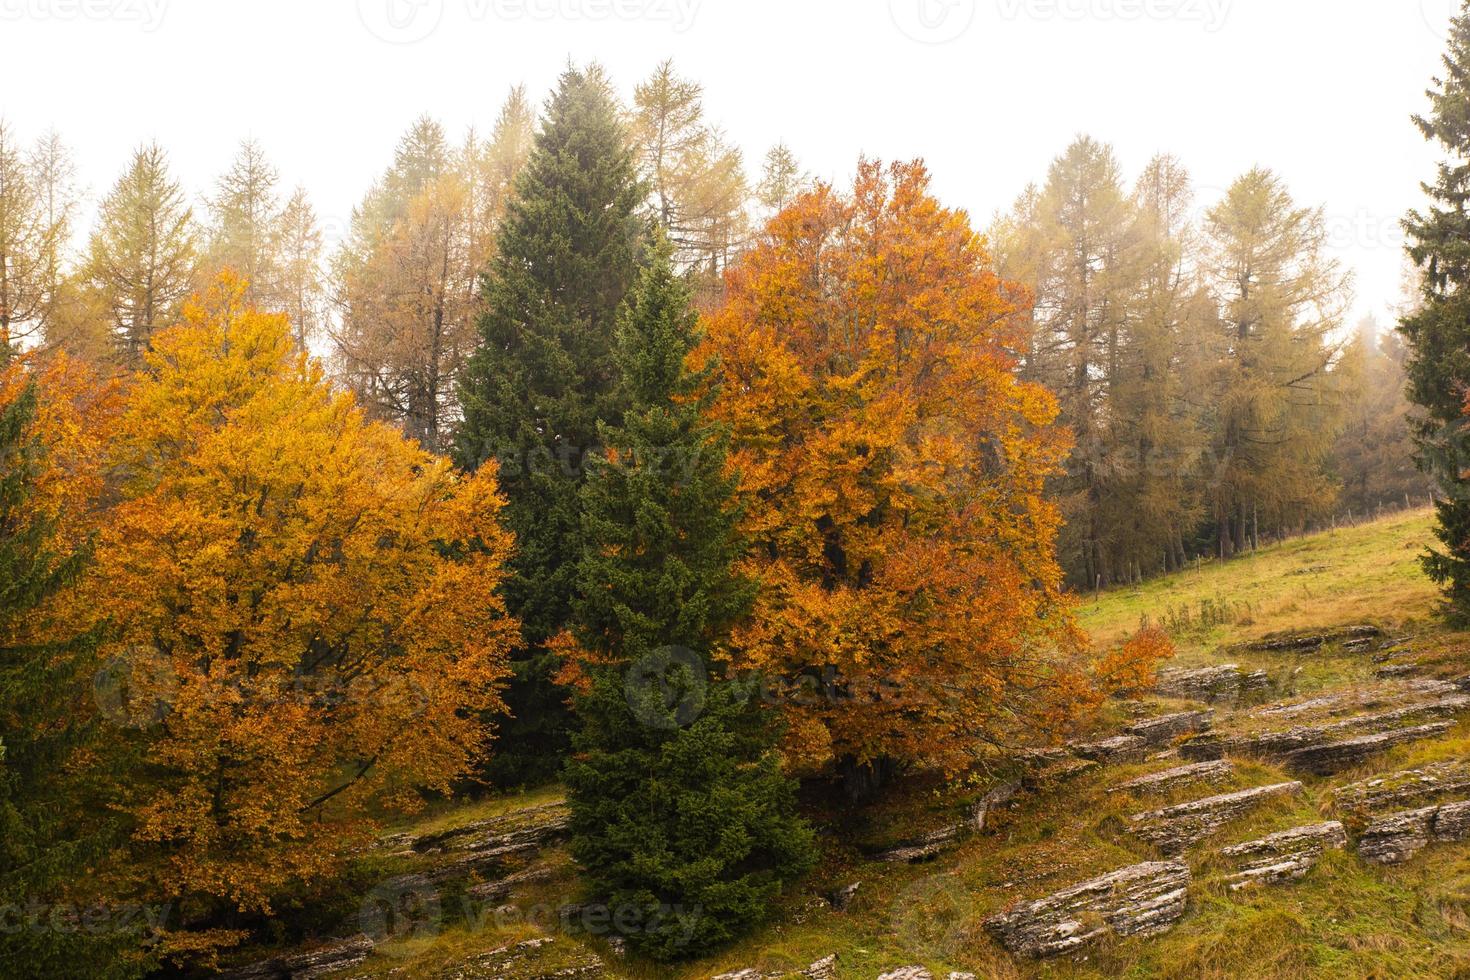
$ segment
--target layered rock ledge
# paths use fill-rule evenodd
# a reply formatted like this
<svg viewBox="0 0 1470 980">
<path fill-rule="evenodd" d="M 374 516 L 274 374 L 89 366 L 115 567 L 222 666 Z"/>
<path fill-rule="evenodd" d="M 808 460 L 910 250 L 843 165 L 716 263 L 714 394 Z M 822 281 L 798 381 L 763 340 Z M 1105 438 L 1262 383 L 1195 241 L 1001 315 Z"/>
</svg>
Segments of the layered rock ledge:
<svg viewBox="0 0 1470 980">
<path fill-rule="evenodd" d="M 1299 749 L 1282 757 L 1283 764 L 1293 770 L 1322 776 L 1338 773 L 1355 766 L 1372 756 L 1400 744 L 1439 736 L 1454 727 L 1451 722 L 1437 722 L 1429 724 L 1363 736 L 1343 741 Z"/>
<path fill-rule="evenodd" d="M 1130 818 L 1132 832 L 1168 853 L 1177 853 L 1209 837 L 1229 822 L 1265 800 L 1299 793 L 1303 787 L 1299 781 L 1258 787 L 1215 796 L 1134 815 Z"/>
<path fill-rule="evenodd" d="M 1054 956 L 1073 951 L 1108 933 L 1120 936 L 1153 936 L 1168 930 L 1184 915 L 1191 873 L 1187 865 L 1177 862 L 1148 862 L 1121 869 L 1032 902 L 1026 903 L 984 920 L 985 928 L 1007 949 L 1016 954 L 1037 957 Z"/>
<path fill-rule="evenodd" d="M 1380 864 L 1397 864 L 1408 860 L 1431 843 L 1464 840 L 1470 833 L 1470 800 L 1397 813 L 1378 820 L 1365 829 L 1358 842 L 1358 853 L 1363 859 Z"/>
<path fill-rule="evenodd" d="M 1180 754 L 1185 758 L 1200 761 L 1222 758 L 1227 755 L 1244 755 L 1265 758 L 1288 759 L 1296 753 L 1342 741 L 1342 736 L 1366 730 L 1368 734 L 1387 736 L 1381 743 L 1383 747 L 1428 736 L 1422 730 L 1425 726 L 1389 729 L 1406 721 L 1451 717 L 1470 710 L 1470 698 L 1461 693 L 1433 700 L 1414 703 L 1390 710 L 1355 716 L 1327 723 L 1297 726 L 1283 730 L 1227 735 L 1211 732 L 1190 739 L 1181 745 Z M 1368 743 L 1358 746 L 1346 746 L 1341 753 L 1353 764 L 1377 750 L 1378 743 Z M 1297 756 L 1304 768 L 1313 765 L 1314 755 Z"/>
<path fill-rule="evenodd" d="M 1327 849 L 1341 849 L 1347 845 L 1346 830 L 1340 822 L 1334 821 L 1301 827 L 1273 834 L 1261 839 L 1224 848 L 1221 852 L 1224 857 L 1248 859 L 1236 873 L 1227 878 L 1228 888 L 1234 891 L 1256 884 L 1272 884 L 1298 880 L 1307 874 L 1318 862 Z"/>
<path fill-rule="evenodd" d="M 1149 747 L 1158 747 L 1168 744 L 1178 737 L 1206 732 L 1213 726 L 1214 710 L 1207 710 L 1181 712 L 1143 720 L 1130 725 L 1123 730 L 1123 736 L 1142 738 Z"/>
<path fill-rule="evenodd" d="M 375 944 L 367 935 L 361 935 L 312 950 L 269 959 L 235 970 L 219 974 L 216 980 L 309 980 L 360 965 L 374 952 Z"/>
<path fill-rule="evenodd" d="M 1181 766 L 1135 778 L 1110 788 L 1109 793 L 1128 792 L 1138 794 L 1167 792 L 1180 787 L 1202 783 L 1228 780 L 1235 773 L 1234 764 L 1228 760 L 1214 760 Z"/>
<path fill-rule="evenodd" d="M 1340 811 L 1361 818 L 1376 812 L 1406 808 L 1441 796 L 1470 793 L 1470 763 L 1454 761 L 1433 764 L 1419 768 L 1382 775 L 1340 787 L 1333 794 L 1334 806 Z"/>
<path fill-rule="evenodd" d="M 1236 663 L 1197 669 L 1170 669 L 1159 672 L 1155 692 L 1162 696 L 1211 703 L 1219 702 L 1236 703 L 1256 693 L 1271 690 L 1270 678 L 1263 671 L 1245 672 Z"/>
</svg>

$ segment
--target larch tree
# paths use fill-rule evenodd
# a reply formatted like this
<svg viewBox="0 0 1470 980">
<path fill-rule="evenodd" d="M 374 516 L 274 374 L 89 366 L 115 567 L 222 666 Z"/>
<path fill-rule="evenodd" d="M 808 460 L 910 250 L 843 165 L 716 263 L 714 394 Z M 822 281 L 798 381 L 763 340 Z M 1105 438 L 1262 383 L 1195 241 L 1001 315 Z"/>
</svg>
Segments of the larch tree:
<svg viewBox="0 0 1470 980">
<path fill-rule="evenodd" d="M 1114 526 L 1110 580 L 1130 580 L 1179 568 L 1187 561 L 1185 543 L 1203 518 L 1198 475 L 1205 438 L 1197 395 L 1208 380 L 1208 361 L 1199 350 L 1202 325 L 1213 323 L 1213 306 L 1199 286 L 1189 211 L 1193 196 L 1189 175 L 1176 159 L 1164 155 L 1151 161 L 1139 178 L 1132 197 L 1135 248 L 1126 318 L 1108 385 L 1108 408 L 1112 433 L 1112 488 L 1102 519 Z"/>
<path fill-rule="evenodd" d="M 524 647 L 508 697 L 513 717 L 507 730 L 514 752 L 493 775 L 505 781 L 547 777 L 568 749 L 570 720 L 563 693 L 550 681 L 557 662 L 545 645 L 569 623 L 576 564 L 582 553 L 580 486 L 585 475 L 584 458 L 599 446 L 598 422 L 618 422 L 617 373 L 611 354 L 617 312 L 638 273 L 645 228 L 639 212 L 645 196 L 618 108 L 599 69 L 566 71 L 547 105 L 530 157 L 518 179 L 485 282 L 485 309 L 478 321 L 478 346 L 464 370 L 459 391 L 464 419 L 455 439 L 455 459 L 470 470 L 497 458 L 508 505 L 505 520 L 519 541 L 508 591 L 511 610 L 524 622 Z"/>
<path fill-rule="evenodd" d="M 457 394 L 459 375 L 475 344 L 474 320 L 479 307 L 477 284 L 493 250 L 504 200 L 489 185 L 481 147 L 473 137 L 460 149 L 452 148 L 438 123 L 426 117 L 417 121 L 399 142 L 393 163 L 354 212 L 350 237 L 334 260 L 340 322 L 333 337 L 339 373 L 375 417 L 394 423 L 435 452 L 446 448 L 461 414 Z M 483 153 L 500 153 L 501 180 L 509 179 L 504 168 L 516 166 L 512 147 L 494 144 Z M 513 113 L 497 131 L 513 144 L 521 118 Z"/>
<path fill-rule="evenodd" d="M 64 350 L 85 366 L 114 368 L 116 347 L 105 297 L 87 281 L 85 268 L 79 269 L 72 238 L 81 198 L 77 183 L 77 168 L 73 153 L 56 132 L 50 130 L 36 141 L 29 158 L 35 190 L 48 227 L 54 229 L 44 253 L 42 274 L 46 296 L 40 316 L 42 348 L 48 351 Z"/>
<path fill-rule="evenodd" d="M 768 220 L 787 206 L 810 186 L 810 177 L 801 167 L 795 155 L 785 143 L 778 143 L 769 150 L 764 158 L 761 178 L 755 188 L 755 199 L 764 212 L 763 218 Z"/>
<path fill-rule="evenodd" d="M 602 427 L 607 456 L 595 460 L 583 489 L 586 549 L 578 567 L 574 636 L 586 659 L 583 690 L 575 705 L 581 725 L 566 772 L 572 808 L 572 853 L 584 869 L 598 899 L 636 919 L 625 938 L 633 949 L 659 960 L 691 958 L 732 940 L 767 918 L 783 886 L 809 869 L 814 859 L 813 836 L 796 814 L 795 783 L 781 772 L 773 714 L 746 688 L 726 678 L 729 632 L 752 608 L 757 584 L 737 570 L 743 552 L 735 500 L 736 480 L 726 469 L 726 436 L 701 417 L 711 369 L 692 372 L 685 363 L 697 337 L 689 290 L 674 273 L 670 248 L 662 240 L 623 312 L 615 345 L 625 412 L 621 425 Z"/>
<path fill-rule="evenodd" d="M 650 209 L 676 249 L 676 259 L 682 269 L 697 270 L 705 283 L 717 284 L 719 275 L 746 236 L 746 207 L 749 194 L 739 150 L 727 144 L 719 132 L 705 120 L 702 86 L 676 74 L 671 61 L 665 61 L 635 90 L 632 132 L 638 153 L 640 173 L 648 189 Z"/>
<path fill-rule="evenodd" d="M 317 214 L 304 189 L 298 187 L 287 200 L 272 229 L 272 252 L 276 265 L 276 302 L 279 310 L 288 316 L 299 348 L 305 350 L 324 326 L 326 297 L 322 269 L 323 236 Z"/>
<path fill-rule="evenodd" d="M 700 355 L 719 358 L 722 385 L 712 415 L 731 429 L 749 547 L 747 571 L 764 585 L 753 618 L 736 631 L 737 664 L 818 692 L 789 703 L 789 752 L 805 766 L 836 768 L 859 796 L 903 762 L 964 770 L 985 746 L 1053 730 L 1057 715 L 1081 706 L 1080 653 L 1053 548 L 1061 517 L 1043 491 L 1069 450 L 1052 394 L 1020 377 L 1017 353 L 1025 346 L 1027 290 L 995 275 L 986 246 L 963 214 L 935 201 L 923 165 L 862 163 L 851 195 L 820 185 L 777 216 L 728 277 L 726 302 L 708 321 Z"/>
<path fill-rule="evenodd" d="M 495 250 L 495 243 L 512 198 L 516 178 L 528 160 L 535 137 L 535 111 L 522 85 L 511 90 L 498 115 L 488 140 L 481 142 L 471 133 L 462 152 L 470 203 L 470 239 L 478 273 L 486 269 Z M 479 282 L 476 276 L 469 285 L 472 290 L 478 290 Z"/>
<path fill-rule="evenodd" d="M 1356 515 L 1367 515 L 1379 508 L 1423 504 L 1432 488 L 1431 482 L 1415 465 L 1411 420 L 1412 408 L 1406 395 L 1406 344 L 1399 334 L 1382 330 L 1371 315 L 1358 325 L 1333 370 L 1331 380 L 1342 404 L 1342 425 L 1332 453 L 1332 472 L 1341 485 L 1340 504 Z"/>
<path fill-rule="evenodd" d="M 199 278 L 205 282 L 227 269 L 246 281 L 248 302 L 264 311 L 284 313 L 290 318 L 299 348 L 305 349 L 324 324 L 325 292 L 321 268 L 322 234 L 317 215 L 304 188 L 298 187 L 283 201 L 279 189 L 279 174 L 256 140 L 244 140 L 229 170 L 217 180 L 214 194 L 207 200 L 209 220 Z"/>
<path fill-rule="evenodd" d="M 259 308 L 274 311 L 281 308 L 278 283 L 279 271 L 275 252 L 277 224 L 280 217 L 279 172 L 269 161 L 258 142 L 248 138 L 241 145 L 229 169 L 217 179 L 214 194 L 206 200 L 209 216 L 201 273 L 206 281 L 226 269 L 242 277 L 246 285 L 248 301 Z"/>
<path fill-rule="evenodd" d="M 494 466 L 466 476 L 384 424 L 367 421 L 350 394 L 332 388 L 319 364 L 296 348 L 286 317 L 249 308 L 240 280 L 225 276 L 207 295 L 186 305 L 181 325 L 158 333 L 129 395 L 110 454 L 121 491 L 100 532 L 95 566 L 82 584 L 81 606 L 112 624 L 111 653 L 121 685 L 155 690 L 157 711 L 138 720 L 144 742 L 140 762 L 119 778 L 132 821 L 137 890 L 180 909 L 171 930 L 192 932 L 195 945 L 235 942 L 231 911 L 265 913 L 285 888 L 320 880 L 370 837 L 372 811 L 421 804 L 420 790 L 447 791 L 488 753 L 493 732 L 483 719 L 497 709 L 517 626 L 499 594 L 513 538 L 501 528 Z"/>
<path fill-rule="evenodd" d="M 58 254 L 65 245 L 69 213 L 61 203 L 48 199 L 48 187 L 41 182 L 35 165 L 10 125 L 0 119 L 0 348 L 43 337 L 47 324 L 47 315 L 55 298 Z"/>
<path fill-rule="evenodd" d="M 36 142 L 28 159 L 45 226 L 51 230 L 43 255 L 41 273 L 46 294 L 40 318 L 44 344 L 51 348 L 70 346 L 84 347 L 83 338 L 91 338 L 93 351 L 84 359 L 95 360 L 100 338 L 99 320 L 82 284 L 74 274 L 75 257 L 71 241 L 81 197 L 77 184 L 77 169 L 73 153 L 55 130 L 44 133 Z"/>
<path fill-rule="evenodd" d="M 1048 387 L 1059 399 L 1062 421 L 1074 433 L 1074 447 L 1065 473 L 1051 484 L 1066 518 L 1059 549 L 1076 582 L 1089 587 L 1127 577 L 1119 553 L 1125 529 L 1116 522 L 1120 500 L 1130 479 L 1118 444 L 1130 436 L 1120 431 L 1110 398 L 1119 391 L 1137 291 L 1146 256 L 1139 240 L 1136 216 L 1112 148 L 1082 136 L 1052 163 L 1045 186 L 1018 204 L 1018 215 L 1009 225 L 1023 240 L 1007 244 L 1007 253 L 1025 261 L 1002 266 L 1006 274 L 1025 282 L 1035 293 L 1026 367 L 1027 377 Z"/>
<path fill-rule="evenodd" d="M 170 173 L 165 152 L 156 143 L 142 146 L 135 151 L 130 164 L 103 201 L 89 243 L 82 277 L 95 294 L 106 319 L 107 330 L 124 365 L 137 365 L 154 331 L 172 323 L 193 286 L 198 259 L 198 234 L 182 189 Z"/>
<path fill-rule="evenodd" d="M 1400 329 L 1409 345 L 1409 396 L 1418 409 L 1414 424 L 1419 464 L 1436 484 L 1436 534 L 1441 546 L 1424 556 L 1425 569 L 1442 588 L 1449 607 L 1457 621 L 1470 620 L 1470 466 L 1470 429 L 1464 418 L 1464 395 L 1470 387 L 1470 9 L 1463 9 L 1451 22 L 1442 74 L 1428 91 L 1429 113 L 1414 119 L 1424 136 L 1443 156 L 1433 183 L 1423 185 L 1430 201 L 1425 207 L 1411 212 L 1404 221 L 1410 256 L 1419 275 L 1419 307 L 1401 321 Z"/>
<path fill-rule="evenodd" d="M 1213 411 L 1209 506 L 1222 558 L 1238 553 L 1257 543 L 1260 523 L 1279 529 L 1298 527 L 1331 508 L 1335 492 L 1327 467 L 1337 423 L 1337 404 L 1327 381 L 1344 309 L 1350 297 L 1350 280 L 1326 253 L 1326 231 L 1322 210 L 1298 207 L 1277 176 L 1258 167 L 1238 179 L 1205 218 L 1204 272 L 1219 301 L 1220 331 L 1215 344 L 1218 360 L 1211 392 Z"/>
<path fill-rule="evenodd" d="M 467 201 L 464 186 L 453 166 L 453 152 L 439 122 L 421 116 L 400 139 L 391 165 L 354 210 L 348 239 L 334 260 L 339 321 L 332 337 L 339 373 L 373 417 L 394 423 L 432 449 L 438 449 L 441 425 L 449 416 L 455 360 L 467 337 L 463 307 L 468 293 L 459 280 L 474 273 L 463 264 Z"/>
<path fill-rule="evenodd" d="M 1025 376 L 1057 392 L 1063 422 L 1077 437 L 1066 474 L 1051 481 L 1065 517 L 1060 553 L 1071 583 L 1091 589 L 1178 568 L 1202 550 L 1232 556 L 1266 533 L 1294 530 L 1326 513 L 1333 500 L 1328 458 L 1342 388 L 1330 375 L 1348 282 L 1325 256 L 1321 212 L 1298 208 L 1271 174 L 1257 170 L 1236 184 L 1197 227 L 1190 217 L 1193 194 L 1185 167 L 1168 155 L 1153 159 L 1128 193 L 1111 149 L 1084 136 L 1054 162 L 1044 187 L 1030 187 L 994 226 L 999 269 L 1033 289 L 1035 301 L 1023 357 Z"/>
</svg>

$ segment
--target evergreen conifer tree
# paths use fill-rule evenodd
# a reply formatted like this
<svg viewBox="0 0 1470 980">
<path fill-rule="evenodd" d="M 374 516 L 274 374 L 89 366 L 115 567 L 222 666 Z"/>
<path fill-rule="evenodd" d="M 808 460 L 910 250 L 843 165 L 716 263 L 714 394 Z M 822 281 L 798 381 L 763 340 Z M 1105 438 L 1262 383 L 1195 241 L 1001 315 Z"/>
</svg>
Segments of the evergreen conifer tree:
<svg viewBox="0 0 1470 980">
<path fill-rule="evenodd" d="M 478 324 L 481 343 L 464 370 L 460 391 L 463 419 L 456 438 L 455 461 L 469 469 L 496 457 L 508 504 L 504 517 L 518 541 L 507 597 L 511 612 L 522 620 L 525 645 L 506 699 L 513 718 L 502 727 L 502 751 L 490 768 L 493 779 L 523 782 L 553 775 L 567 748 L 571 721 L 562 692 L 549 680 L 556 663 L 544 644 L 567 625 L 581 543 L 580 489 L 584 456 L 596 446 L 599 420 L 617 421 L 612 343 L 618 308 L 637 275 L 645 228 L 638 211 L 642 196 L 627 135 L 604 77 L 595 69 L 566 71 L 548 106 L 530 158 L 518 179 L 484 288 L 487 307 Z"/>
<path fill-rule="evenodd" d="M 572 804 L 572 849 L 599 898 L 608 902 L 615 921 L 637 923 L 626 937 L 634 949 L 659 961 L 695 956 L 740 935 L 765 916 L 784 883 L 805 872 L 813 861 L 812 833 L 795 813 L 795 784 L 780 772 L 770 714 L 736 682 L 717 680 L 717 659 L 727 633 L 752 607 L 755 585 L 735 569 L 742 549 L 724 435 L 701 418 L 708 376 L 685 368 L 696 330 L 687 287 L 672 272 L 670 247 L 661 240 L 620 322 L 616 354 L 626 412 L 622 426 L 603 426 L 607 456 L 594 465 L 582 493 L 587 546 L 579 568 L 575 616 L 577 640 L 587 655 L 590 685 L 576 705 L 583 724 L 567 774 Z"/>
<path fill-rule="evenodd" d="M 1415 424 L 1419 464 L 1439 485 L 1436 534 L 1444 548 L 1429 552 L 1423 560 L 1427 573 L 1441 585 L 1456 619 L 1470 619 L 1470 479 L 1466 478 L 1470 449 L 1470 429 L 1464 424 L 1465 394 L 1470 381 L 1470 8 L 1469 4 L 1451 23 L 1448 51 L 1443 60 L 1445 72 L 1429 91 L 1430 115 L 1414 117 L 1425 138 L 1438 143 L 1447 155 L 1433 184 L 1424 185 L 1431 202 L 1426 210 L 1411 212 L 1403 224 L 1410 240 L 1408 251 L 1420 273 L 1421 305 L 1399 327 L 1412 348 L 1407 365 L 1410 398 L 1423 410 Z"/>
</svg>

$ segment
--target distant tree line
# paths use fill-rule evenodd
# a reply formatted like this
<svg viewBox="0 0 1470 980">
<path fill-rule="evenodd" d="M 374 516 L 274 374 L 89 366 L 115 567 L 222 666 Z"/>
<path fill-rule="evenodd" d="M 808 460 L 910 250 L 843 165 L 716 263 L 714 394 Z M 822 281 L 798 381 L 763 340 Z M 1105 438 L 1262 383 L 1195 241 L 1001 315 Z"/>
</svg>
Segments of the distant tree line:
<svg viewBox="0 0 1470 980">
<path fill-rule="evenodd" d="M 1229 557 L 1355 506 L 1360 512 L 1387 502 L 1424 502 L 1426 486 L 1413 467 L 1400 342 L 1366 324 L 1350 332 L 1342 319 L 1351 300 L 1350 279 L 1327 253 L 1328 228 L 1323 209 L 1300 206 L 1276 175 L 1259 167 L 1242 176 L 1216 201 L 1198 203 L 1188 172 L 1176 158 L 1159 155 L 1130 184 L 1110 147 L 1083 136 L 1054 161 L 1043 185 L 1029 188 L 992 229 L 1000 271 L 1027 284 L 1035 293 L 1022 372 L 1055 392 L 1075 441 L 1065 471 L 1049 487 L 1066 516 L 1059 552 L 1072 584 L 1090 589 L 1179 569 L 1199 555 Z"/>
<path fill-rule="evenodd" d="M 1253 169 L 1214 201 L 1200 201 L 1182 162 L 1161 154 L 1130 183 L 1106 144 L 1081 137 L 990 231 L 999 273 L 1026 284 L 1035 295 L 1022 372 L 1056 393 L 1075 443 L 1065 473 L 1047 486 L 1065 515 L 1059 553 L 1071 585 L 1092 588 L 1177 569 L 1201 555 L 1225 557 L 1342 514 L 1426 499 L 1427 482 L 1413 468 L 1401 343 L 1388 332 L 1344 323 L 1352 283 L 1327 252 L 1327 221 L 1322 209 L 1301 206 L 1271 171 Z M 388 167 L 352 213 L 344 241 L 326 256 L 318 218 L 303 188 L 286 193 L 260 145 L 250 140 L 196 208 L 171 174 L 162 147 L 143 145 L 106 197 L 82 255 L 68 253 L 79 206 L 70 154 L 54 133 L 25 148 L 0 124 L 0 211 L 17 217 L 0 226 L 0 250 L 12 257 L 0 285 L 0 331 L 18 342 L 53 344 L 102 366 L 135 367 L 152 331 L 175 317 L 184 298 L 226 267 L 243 276 L 251 302 L 288 314 L 299 342 L 330 351 L 334 376 L 377 418 L 393 423 L 434 451 L 448 451 L 463 413 L 459 379 L 478 343 L 474 325 L 485 304 L 480 278 L 493 260 L 516 179 L 530 156 L 537 114 L 522 88 L 511 91 L 487 136 L 471 131 L 457 144 L 428 116 L 405 132 Z M 742 155 L 706 117 L 701 87 L 664 63 L 635 88 L 630 106 L 619 105 L 607 79 L 592 69 L 611 100 L 638 184 L 640 213 L 663 228 L 696 306 L 711 309 L 724 293 L 723 273 L 756 239 L 757 228 L 811 184 L 789 149 L 779 144 L 766 155 L 759 179 L 748 177 Z"/>
</svg>

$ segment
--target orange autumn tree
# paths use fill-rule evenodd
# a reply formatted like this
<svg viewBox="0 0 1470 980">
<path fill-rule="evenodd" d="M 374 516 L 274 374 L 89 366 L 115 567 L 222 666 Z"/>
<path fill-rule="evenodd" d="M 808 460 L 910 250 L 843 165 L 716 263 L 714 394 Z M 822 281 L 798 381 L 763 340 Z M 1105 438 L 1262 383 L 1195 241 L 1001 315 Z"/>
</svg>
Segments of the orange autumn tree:
<svg viewBox="0 0 1470 980">
<path fill-rule="evenodd" d="M 443 791 L 487 750 L 492 734 L 481 720 L 499 705 L 509 649 L 519 630 L 497 594 L 512 541 L 496 522 L 502 503 L 491 466 L 467 477 L 386 425 L 367 422 L 350 395 L 331 389 L 317 363 L 294 349 L 288 320 L 245 307 L 241 281 L 227 276 L 185 309 L 182 325 L 158 334 L 128 397 L 113 454 L 122 497 L 101 531 L 89 596 L 115 629 L 124 722 L 141 730 L 142 748 L 129 803 L 148 891 L 177 900 L 195 925 L 209 926 L 225 901 L 243 911 L 264 911 L 284 884 L 318 878 L 359 841 L 370 804 L 412 805 L 422 787 Z"/>
<path fill-rule="evenodd" d="M 761 240 L 728 276 L 726 302 L 706 322 L 707 339 L 695 358 L 717 357 L 723 381 L 712 412 L 732 430 L 751 547 L 749 569 L 764 586 L 755 616 L 736 638 L 740 666 L 785 678 L 792 753 L 807 765 L 833 763 L 858 787 L 898 763 L 930 763 L 955 771 L 973 763 L 984 745 L 1031 737 L 1096 699 L 1053 552 L 1059 512 L 1043 498 L 1043 483 L 1065 458 L 1069 438 L 1054 425 L 1058 406 L 1048 391 L 1017 379 L 1018 353 L 1025 345 L 1025 289 L 995 276 L 986 245 L 962 212 L 940 207 L 923 164 L 862 162 L 850 195 L 820 185 L 773 219 Z"/>
</svg>

